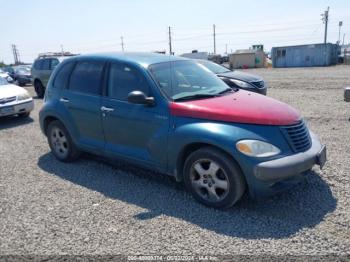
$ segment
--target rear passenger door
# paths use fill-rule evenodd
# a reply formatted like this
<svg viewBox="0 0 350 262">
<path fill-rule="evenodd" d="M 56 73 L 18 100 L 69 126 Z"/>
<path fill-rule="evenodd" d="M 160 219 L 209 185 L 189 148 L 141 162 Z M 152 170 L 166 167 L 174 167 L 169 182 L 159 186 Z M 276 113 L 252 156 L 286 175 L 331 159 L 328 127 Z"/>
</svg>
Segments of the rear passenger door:
<svg viewBox="0 0 350 262">
<path fill-rule="evenodd" d="M 78 141 L 80 146 L 87 150 L 103 150 L 104 146 L 104 139 L 101 120 L 101 93 L 105 61 L 87 60 L 76 62 L 70 76 L 68 83 L 68 88 L 61 91 L 59 103 L 63 104 L 74 128 L 74 134 Z"/>
</svg>

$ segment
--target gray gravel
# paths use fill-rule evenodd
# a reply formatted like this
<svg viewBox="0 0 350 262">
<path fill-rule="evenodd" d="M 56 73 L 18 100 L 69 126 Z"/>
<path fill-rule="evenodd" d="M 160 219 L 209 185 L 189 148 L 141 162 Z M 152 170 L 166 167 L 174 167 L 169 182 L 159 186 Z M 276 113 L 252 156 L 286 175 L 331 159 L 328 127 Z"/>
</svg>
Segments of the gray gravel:
<svg viewBox="0 0 350 262">
<path fill-rule="evenodd" d="M 350 85 L 350 65 L 325 68 L 293 69 L 260 69 L 247 71 L 262 75 L 270 84 L 269 95 L 293 105 L 301 111 L 312 130 L 319 135 L 328 148 L 328 162 L 324 170 L 315 169 L 300 186 L 290 191 L 256 203 L 246 197 L 235 207 L 225 211 L 210 209 L 196 203 L 180 184 L 176 184 L 172 179 L 124 165 L 111 165 L 89 156 L 71 164 L 60 163 L 50 154 L 46 139 L 39 130 L 38 111 L 43 101 L 35 99 L 36 108 L 29 120 L 10 118 L 0 119 L 0 254 L 155 254 L 232 254 L 286 254 L 297 255 L 350 254 L 350 185 L 349 181 L 350 137 L 350 104 L 343 103 L 342 88 Z M 33 93 L 33 87 L 26 87 Z"/>
</svg>

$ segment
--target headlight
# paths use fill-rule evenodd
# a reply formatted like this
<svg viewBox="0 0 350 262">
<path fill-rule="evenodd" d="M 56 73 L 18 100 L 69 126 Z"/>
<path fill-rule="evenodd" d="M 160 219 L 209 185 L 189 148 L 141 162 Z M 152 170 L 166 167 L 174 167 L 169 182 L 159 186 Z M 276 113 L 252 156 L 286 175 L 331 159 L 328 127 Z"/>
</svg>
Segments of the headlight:
<svg viewBox="0 0 350 262">
<path fill-rule="evenodd" d="M 12 77 L 11 76 L 7 76 L 6 78 L 7 82 L 12 83 L 14 81 Z"/>
<path fill-rule="evenodd" d="M 235 79 L 231 79 L 229 80 L 238 86 L 238 87 L 243 88 L 255 88 L 254 86 L 246 82 L 239 80 Z"/>
<path fill-rule="evenodd" d="M 24 100 L 26 100 L 30 98 L 30 96 L 28 92 L 24 92 L 26 93 L 23 93 L 17 96 L 17 100 L 19 101 Z"/>
<path fill-rule="evenodd" d="M 262 141 L 256 140 L 242 140 L 238 142 L 237 141 L 236 146 L 237 150 L 246 155 L 256 157 L 268 157 L 276 155 L 280 153 L 279 149 L 273 145 Z"/>
</svg>

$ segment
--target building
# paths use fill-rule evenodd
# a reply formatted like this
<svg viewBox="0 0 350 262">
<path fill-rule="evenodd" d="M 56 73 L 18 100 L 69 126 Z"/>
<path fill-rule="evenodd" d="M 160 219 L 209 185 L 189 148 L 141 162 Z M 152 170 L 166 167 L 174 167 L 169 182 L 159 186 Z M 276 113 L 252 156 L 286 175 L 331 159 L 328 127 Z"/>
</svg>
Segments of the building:
<svg viewBox="0 0 350 262">
<path fill-rule="evenodd" d="M 262 50 L 258 50 L 248 49 L 246 50 L 237 50 L 236 52 L 229 55 L 229 60 L 230 68 L 234 69 L 241 68 L 256 68 L 265 67 L 265 54 Z"/>
<path fill-rule="evenodd" d="M 329 43 L 325 44 L 314 44 L 293 46 L 273 47 L 271 51 L 272 64 L 274 68 L 287 67 L 301 67 L 324 66 L 328 66 L 336 64 L 338 59 L 338 45 Z"/>
<path fill-rule="evenodd" d="M 190 53 L 185 53 L 179 56 L 193 59 L 199 59 L 208 60 L 208 56 L 209 56 L 208 52 L 199 52 L 196 50 L 194 50 Z"/>
</svg>

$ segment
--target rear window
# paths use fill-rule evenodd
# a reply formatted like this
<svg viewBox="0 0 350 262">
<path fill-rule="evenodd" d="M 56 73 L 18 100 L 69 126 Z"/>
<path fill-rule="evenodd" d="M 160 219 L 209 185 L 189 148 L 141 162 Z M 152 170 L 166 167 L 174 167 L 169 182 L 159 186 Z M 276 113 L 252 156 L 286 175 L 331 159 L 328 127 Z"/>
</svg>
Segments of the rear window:
<svg viewBox="0 0 350 262">
<path fill-rule="evenodd" d="M 70 90 L 88 94 L 99 95 L 101 94 L 101 83 L 102 75 L 104 64 L 104 62 L 96 61 L 85 61 L 81 62 L 78 62 L 75 67 L 71 75 L 69 86 Z"/>
<path fill-rule="evenodd" d="M 36 60 L 33 66 L 33 68 L 37 70 L 41 70 L 42 66 L 42 64 L 43 60 L 41 58 L 40 60 Z"/>
<path fill-rule="evenodd" d="M 45 70 L 50 70 L 50 59 L 44 59 L 42 64 L 42 68 L 40 69 Z"/>
<path fill-rule="evenodd" d="M 53 87 L 58 88 L 65 88 L 67 84 L 69 76 L 74 66 L 74 62 L 69 62 L 65 64 L 60 68 L 58 73 L 57 73 L 53 82 Z"/>
</svg>

